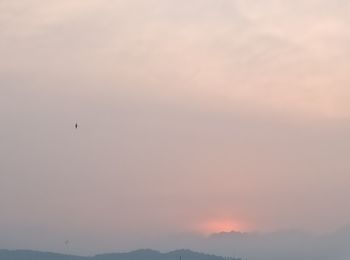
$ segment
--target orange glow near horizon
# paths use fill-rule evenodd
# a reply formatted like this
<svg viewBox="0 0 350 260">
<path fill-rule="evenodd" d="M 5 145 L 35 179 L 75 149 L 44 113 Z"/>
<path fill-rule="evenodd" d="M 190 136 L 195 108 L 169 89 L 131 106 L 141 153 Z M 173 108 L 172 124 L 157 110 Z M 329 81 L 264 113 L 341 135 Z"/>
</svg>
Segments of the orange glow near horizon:
<svg viewBox="0 0 350 260">
<path fill-rule="evenodd" d="M 229 219 L 215 219 L 211 220 L 205 221 L 197 225 L 197 226 L 195 230 L 200 233 L 207 235 L 224 232 L 230 232 L 234 231 L 239 232 L 246 232 L 248 228 L 247 225 L 235 220 Z"/>
</svg>

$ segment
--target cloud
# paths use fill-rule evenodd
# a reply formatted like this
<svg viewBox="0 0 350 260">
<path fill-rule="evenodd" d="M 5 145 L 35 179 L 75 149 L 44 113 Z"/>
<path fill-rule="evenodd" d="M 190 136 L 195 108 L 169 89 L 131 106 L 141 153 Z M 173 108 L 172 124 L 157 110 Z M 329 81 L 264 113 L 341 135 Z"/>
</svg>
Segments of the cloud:
<svg viewBox="0 0 350 260">
<path fill-rule="evenodd" d="M 337 118 L 347 117 L 349 109 L 346 102 L 350 93 L 347 89 L 347 76 L 348 36 L 346 32 L 348 21 L 345 10 L 350 6 L 340 1 L 330 3 L 326 1 L 301 2 L 297 1 L 218 1 L 214 3 L 210 1 L 173 2 L 169 1 L 71 1 L 50 1 L 43 3 L 32 0 L 21 3 L 8 1 L 2 2 L 3 26 L 8 39 L 1 51 L 11 62 L 2 66 L 11 71 L 17 67 L 24 73 L 34 73 L 32 68 L 52 74 L 64 74 L 68 77 L 87 75 L 92 78 L 107 81 L 107 91 L 113 91 L 110 85 L 124 85 L 128 82 L 136 87 L 135 91 L 153 93 L 158 99 L 169 98 L 174 101 L 186 98 L 190 103 L 199 102 L 206 106 L 219 106 L 229 110 L 236 109 L 229 104 L 237 104 L 255 112 L 263 111 L 296 117 Z"/>
</svg>

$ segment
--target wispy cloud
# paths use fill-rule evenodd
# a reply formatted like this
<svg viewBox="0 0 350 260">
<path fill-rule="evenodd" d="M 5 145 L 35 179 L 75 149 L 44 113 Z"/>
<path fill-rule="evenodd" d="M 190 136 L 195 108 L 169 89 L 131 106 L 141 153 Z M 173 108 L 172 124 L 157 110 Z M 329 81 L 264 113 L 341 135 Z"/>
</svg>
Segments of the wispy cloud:
<svg viewBox="0 0 350 260">
<path fill-rule="evenodd" d="M 29 67 L 47 68 L 47 61 L 53 56 L 49 52 L 58 54 L 55 58 L 54 70 L 65 70 L 73 69 L 77 74 L 85 69 L 90 76 L 97 75 L 112 79 L 115 74 L 123 82 L 130 80 L 126 75 L 130 76 L 141 91 L 158 93 L 162 96 L 179 96 L 207 100 L 212 96 L 211 105 L 225 104 L 226 109 L 230 107 L 229 103 L 238 103 L 250 110 L 274 112 L 299 116 L 311 116 L 332 118 L 346 117 L 350 109 L 347 105 L 347 100 L 350 93 L 347 89 L 347 64 L 349 36 L 346 29 L 349 22 L 346 11 L 350 6 L 342 1 L 310 1 L 306 2 L 294 1 L 206 1 L 175 2 L 171 1 L 49 1 L 43 2 L 33 0 L 23 2 L 5 1 L 1 3 L 3 38 L 8 39 L 1 51 L 7 58 L 10 52 L 13 59 L 17 60 L 13 67 L 20 67 L 28 61 L 37 58 L 35 63 L 30 62 Z M 64 62 L 75 56 L 74 68 Z"/>
</svg>

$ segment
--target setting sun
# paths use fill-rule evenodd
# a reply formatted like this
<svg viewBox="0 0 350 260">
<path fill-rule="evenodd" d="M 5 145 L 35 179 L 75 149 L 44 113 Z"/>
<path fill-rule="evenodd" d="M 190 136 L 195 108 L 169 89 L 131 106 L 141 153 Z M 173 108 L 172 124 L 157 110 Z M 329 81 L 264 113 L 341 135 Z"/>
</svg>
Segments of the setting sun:
<svg viewBox="0 0 350 260">
<path fill-rule="evenodd" d="M 248 226 L 238 221 L 230 219 L 214 219 L 212 220 L 208 220 L 201 223 L 196 227 L 196 231 L 197 231 L 203 234 L 207 235 L 224 232 L 230 232 L 234 231 L 241 232 L 246 231 L 247 227 Z"/>
</svg>

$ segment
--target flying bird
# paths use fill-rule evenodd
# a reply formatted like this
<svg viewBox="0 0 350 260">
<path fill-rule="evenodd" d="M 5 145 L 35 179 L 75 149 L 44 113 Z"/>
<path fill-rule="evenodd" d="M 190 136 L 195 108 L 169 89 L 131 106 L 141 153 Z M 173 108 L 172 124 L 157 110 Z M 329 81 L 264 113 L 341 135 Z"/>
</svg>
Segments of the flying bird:
<svg viewBox="0 0 350 260">
<path fill-rule="evenodd" d="M 75 123 L 75 129 L 79 128 L 78 127 L 78 123 Z"/>
</svg>

